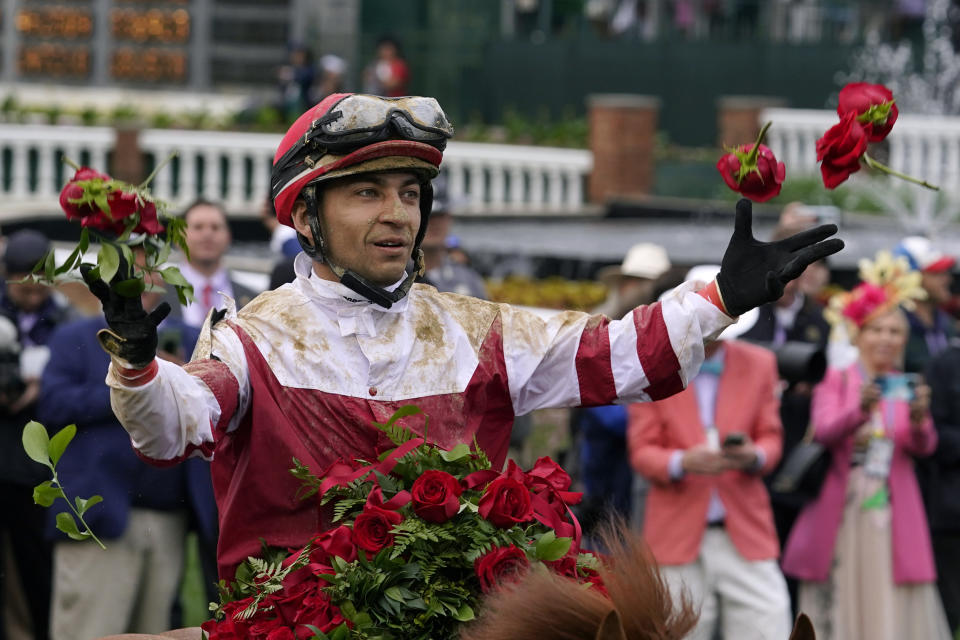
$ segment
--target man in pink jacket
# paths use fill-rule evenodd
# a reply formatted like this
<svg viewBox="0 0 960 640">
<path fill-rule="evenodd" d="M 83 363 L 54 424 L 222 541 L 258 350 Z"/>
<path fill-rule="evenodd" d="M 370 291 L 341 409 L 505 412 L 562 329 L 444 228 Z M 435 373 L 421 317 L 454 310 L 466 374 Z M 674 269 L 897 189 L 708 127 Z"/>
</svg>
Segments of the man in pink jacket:
<svg viewBox="0 0 960 640">
<path fill-rule="evenodd" d="M 700 621 L 690 637 L 696 640 L 712 639 L 720 619 L 724 638 L 786 638 L 790 631 L 790 599 L 784 578 L 778 566 L 779 547 L 769 496 L 761 477 L 776 466 L 781 456 L 782 438 L 778 392 L 779 379 L 774 355 L 766 349 L 732 339 L 735 331 L 751 328 L 737 324 L 720 335 L 721 339 L 706 347 L 703 367 L 686 390 L 662 401 L 629 406 L 628 441 L 631 465 L 651 482 L 644 517 L 643 535 L 676 597 L 686 588 L 700 611 Z M 708 280 L 717 270 L 707 266 L 692 269 L 687 280 Z"/>
</svg>

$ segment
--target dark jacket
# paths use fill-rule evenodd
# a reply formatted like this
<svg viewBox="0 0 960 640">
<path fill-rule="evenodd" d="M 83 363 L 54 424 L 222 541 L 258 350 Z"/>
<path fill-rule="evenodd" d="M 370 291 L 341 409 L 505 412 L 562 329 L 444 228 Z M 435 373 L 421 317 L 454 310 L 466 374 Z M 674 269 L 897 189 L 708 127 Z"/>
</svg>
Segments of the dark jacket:
<svg viewBox="0 0 960 640">
<path fill-rule="evenodd" d="M 905 352 L 904 371 L 910 373 L 924 373 L 931 358 L 941 352 L 956 334 L 952 318 L 946 313 L 939 309 L 935 311 L 933 327 L 927 328 L 916 315 L 908 311 L 906 313 L 910 327 L 910 332 Z"/>
<path fill-rule="evenodd" d="M 54 332 L 49 344 L 53 356 L 43 375 L 38 417 L 51 434 L 69 424 L 77 424 L 77 433 L 57 466 L 57 473 L 69 496 L 88 498 L 95 494 L 103 496 L 103 502 L 93 507 L 84 517 L 97 536 L 116 539 L 125 530 L 131 506 L 164 510 L 184 508 L 195 516 L 202 536 L 216 535 L 216 513 L 208 462 L 193 458 L 184 464 L 166 468 L 156 468 L 144 462 L 134 453 L 129 436 L 113 415 L 109 387 L 104 383 L 110 360 L 97 341 L 96 333 L 107 325 L 102 317 L 85 319 L 63 325 Z M 169 319 L 160 326 L 161 330 L 179 328 L 183 333 L 183 345 L 187 353 L 191 353 L 199 332 L 179 322 Z M 55 527 L 56 514 L 67 509 L 59 500 L 49 511 L 48 532 L 49 537 L 62 537 Z"/>
<path fill-rule="evenodd" d="M 918 472 L 922 488 L 930 526 L 933 531 L 960 533 L 960 340 L 954 339 L 946 350 L 931 360 L 926 373 L 926 378 L 932 390 L 931 411 L 939 438 L 937 448 L 933 456 L 924 461 Z"/>
<path fill-rule="evenodd" d="M 22 445 L 22 431 L 26 423 L 36 418 L 37 405 L 29 405 L 17 414 L 9 414 L 0 407 L 0 481 L 28 487 L 35 485 L 48 477 L 48 473 L 45 468 L 27 457 Z M 56 327 L 67 319 L 69 311 L 58 305 L 51 296 L 41 309 L 36 323 L 27 335 L 19 335 L 19 344 L 46 345 Z M 9 300 L 4 291 L 0 296 L 0 314 L 10 319 L 20 332 L 19 309 Z M 5 366 L 15 366 L 19 375 L 19 365 L 8 362 Z"/>
</svg>

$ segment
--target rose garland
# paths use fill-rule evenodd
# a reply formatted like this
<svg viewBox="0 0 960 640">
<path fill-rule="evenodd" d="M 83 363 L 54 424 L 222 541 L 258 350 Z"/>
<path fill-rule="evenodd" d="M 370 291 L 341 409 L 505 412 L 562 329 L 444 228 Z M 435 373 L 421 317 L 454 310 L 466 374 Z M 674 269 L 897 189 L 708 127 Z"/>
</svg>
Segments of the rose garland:
<svg viewBox="0 0 960 640">
<path fill-rule="evenodd" d="M 482 595 L 532 569 L 550 570 L 603 592 L 595 555 L 579 552 L 579 527 L 568 506 L 578 502 L 581 494 L 568 492 L 571 477 L 549 458 L 540 458 L 530 471 L 522 471 L 511 461 L 503 473 L 493 471 L 484 453 L 463 443 L 448 450 L 430 444 L 397 424 L 401 418 L 421 412 L 406 406 L 380 427 L 397 445 L 371 461 L 338 462 L 316 477 L 299 462 L 291 472 L 305 484 L 301 497 L 318 496 L 318 506 L 337 526 L 317 534 L 306 547 L 292 551 L 265 548 L 260 558 L 251 558 L 240 566 L 230 587 L 222 585 L 222 604 L 211 606 L 218 618 L 202 625 L 211 640 L 243 637 L 255 640 L 417 638 L 454 638 L 459 625 L 474 619 Z"/>
</svg>

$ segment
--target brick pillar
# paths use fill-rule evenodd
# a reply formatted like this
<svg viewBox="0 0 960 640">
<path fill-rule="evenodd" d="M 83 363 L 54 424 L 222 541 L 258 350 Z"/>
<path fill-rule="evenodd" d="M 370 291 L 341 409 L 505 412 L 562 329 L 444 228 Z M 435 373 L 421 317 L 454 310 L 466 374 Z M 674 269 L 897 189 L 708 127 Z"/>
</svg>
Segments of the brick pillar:
<svg viewBox="0 0 960 640">
<path fill-rule="evenodd" d="M 116 136 L 110 172 L 113 177 L 135 184 L 139 183 L 145 178 L 143 156 L 138 145 L 139 128 L 117 128 L 115 132 Z"/>
<path fill-rule="evenodd" d="M 660 101 L 657 97 L 629 94 L 597 94 L 588 97 L 590 147 L 593 154 L 593 167 L 589 181 L 589 197 L 592 202 L 603 203 L 617 196 L 641 195 L 650 193 L 654 183 L 654 150 Z"/>
<path fill-rule="evenodd" d="M 754 142 L 761 128 L 760 116 L 762 111 L 767 108 L 786 107 L 786 99 L 764 96 L 722 96 L 717 99 L 717 122 L 718 138 L 717 143 L 719 147 L 731 147 Z"/>
</svg>

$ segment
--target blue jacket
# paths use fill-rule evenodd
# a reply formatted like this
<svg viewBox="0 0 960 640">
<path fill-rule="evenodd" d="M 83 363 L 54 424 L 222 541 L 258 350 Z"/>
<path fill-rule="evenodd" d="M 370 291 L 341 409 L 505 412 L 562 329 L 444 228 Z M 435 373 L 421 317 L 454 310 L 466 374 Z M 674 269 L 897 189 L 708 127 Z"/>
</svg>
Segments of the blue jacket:
<svg viewBox="0 0 960 640">
<path fill-rule="evenodd" d="M 190 459 L 184 464 L 162 469 L 147 464 L 135 454 L 128 435 L 113 415 L 108 386 L 104 383 L 110 360 L 96 339 L 96 332 L 107 326 L 101 317 L 80 320 L 62 325 L 55 330 L 49 342 L 51 357 L 42 378 L 38 417 L 51 434 L 69 424 L 77 424 L 77 433 L 57 466 L 57 472 L 68 496 L 88 498 L 96 494 L 103 496 L 103 502 L 91 508 L 84 517 L 91 529 L 101 538 L 117 538 L 124 532 L 131 506 L 163 510 L 185 508 L 194 515 L 199 534 L 209 539 L 216 539 L 216 511 L 208 463 L 200 459 Z M 190 354 L 198 336 L 197 330 L 171 319 L 161 325 L 161 331 L 178 329 L 183 332 L 182 343 Z M 64 537 L 55 527 L 55 514 L 68 509 L 59 499 L 49 511 L 47 534 L 52 538 Z"/>
</svg>

